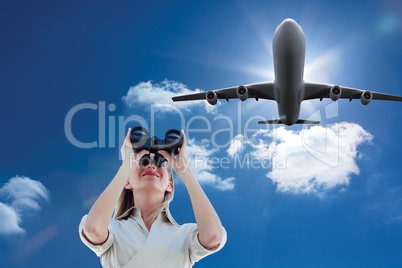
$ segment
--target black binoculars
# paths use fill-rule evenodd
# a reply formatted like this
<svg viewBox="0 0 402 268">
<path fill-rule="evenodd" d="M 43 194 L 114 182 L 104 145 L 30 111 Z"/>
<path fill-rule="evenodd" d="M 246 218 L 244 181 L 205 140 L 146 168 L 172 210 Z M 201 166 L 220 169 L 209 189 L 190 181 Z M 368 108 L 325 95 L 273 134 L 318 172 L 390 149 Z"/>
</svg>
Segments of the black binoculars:
<svg viewBox="0 0 402 268">
<path fill-rule="evenodd" d="M 131 130 L 130 134 L 130 138 L 133 149 L 136 154 L 142 150 L 147 150 L 151 153 L 155 153 L 156 154 L 158 150 L 163 150 L 167 152 L 173 156 L 177 154 L 183 142 L 183 134 L 179 131 L 174 129 L 168 130 L 165 134 L 165 139 L 160 139 L 155 136 L 151 138 L 148 137 L 149 133 L 148 130 L 142 127 L 136 127 Z"/>
</svg>

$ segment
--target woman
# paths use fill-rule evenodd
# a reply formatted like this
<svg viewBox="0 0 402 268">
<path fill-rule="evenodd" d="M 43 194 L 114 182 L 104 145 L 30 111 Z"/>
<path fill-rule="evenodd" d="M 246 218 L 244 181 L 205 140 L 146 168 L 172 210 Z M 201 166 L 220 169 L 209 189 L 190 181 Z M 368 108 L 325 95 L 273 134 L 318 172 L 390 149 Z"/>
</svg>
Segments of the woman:
<svg viewBox="0 0 402 268">
<path fill-rule="evenodd" d="M 145 149 L 134 155 L 129 137 L 131 129 L 129 130 L 121 150 L 123 162 L 116 175 L 94 204 L 88 214 L 84 216 L 80 224 L 79 231 L 81 240 L 101 258 L 102 267 L 175 267 L 190 267 L 198 260 L 221 249 L 226 241 L 226 231 L 222 226 L 219 218 L 195 177 L 193 172 L 189 166 L 186 148 L 186 141 L 183 130 L 183 143 L 176 157 L 171 157 L 166 151 L 160 151 L 156 154 L 150 154 Z M 173 199 L 174 189 L 173 172 L 172 174 L 171 166 L 182 180 L 186 187 L 190 196 L 197 224 L 190 224 L 178 225 L 171 216 L 169 210 L 169 203 Z M 110 218 L 115 210 L 114 219 Z"/>
</svg>

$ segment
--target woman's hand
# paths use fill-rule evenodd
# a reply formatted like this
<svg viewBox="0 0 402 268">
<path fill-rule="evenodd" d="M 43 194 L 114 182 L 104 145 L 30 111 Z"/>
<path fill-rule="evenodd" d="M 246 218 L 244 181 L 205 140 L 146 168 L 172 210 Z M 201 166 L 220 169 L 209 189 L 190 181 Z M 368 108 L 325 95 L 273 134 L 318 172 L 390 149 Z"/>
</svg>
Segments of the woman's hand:
<svg viewBox="0 0 402 268">
<path fill-rule="evenodd" d="M 183 141 L 182 145 L 179 149 L 179 150 L 178 154 L 174 157 L 173 157 L 167 152 L 163 150 L 159 150 L 158 153 L 164 156 L 168 161 L 171 166 L 180 178 L 183 179 L 183 175 L 187 173 L 192 172 L 191 167 L 190 169 L 188 158 L 186 146 L 186 138 L 183 129 L 181 132 L 183 136 Z"/>
<path fill-rule="evenodd" d="M 145 150 L 140 151 L 136 154 L 133 149 L 130 138 L 131 127 L 129 129 L 123 144 L 121 148 L 122 160 L 123 161 L 122 166 L 132 171 L 138 167 L 139 163 L 139 161 L 144 154 L 149 154 L 149 151 Z"/>
</svg>

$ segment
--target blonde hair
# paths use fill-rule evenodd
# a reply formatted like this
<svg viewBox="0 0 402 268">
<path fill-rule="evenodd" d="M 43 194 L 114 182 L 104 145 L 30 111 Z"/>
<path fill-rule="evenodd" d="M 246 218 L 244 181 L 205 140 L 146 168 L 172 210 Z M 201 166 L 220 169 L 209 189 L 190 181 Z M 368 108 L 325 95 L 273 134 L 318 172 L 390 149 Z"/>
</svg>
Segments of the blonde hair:
<svg viewBox="0 0 402 268">
<path fill-rule="evenodd" d="M 147 217 L 146 221 L 150 220 L 154 220 L 158 217 L 160 213 L 163 213 L 164 221 L 170 220 L 172 221 L 169 210 L 169 203 L 173 200 L 174 194 L 174 179 L 172 170 L 169 164 L 167 164 L 166 167 L 168 173 L 169 179 L 173 186 L 171 192 L 166 191 L 164 197 L 164 201 L 156 211 Z M 134 199 L 134 195 L 132 190 L 124 188 L 121 194 L 117 204 L 113 218 L 119 218 L 119 220 L 124 220 L 128 219 L 131 213 L 123 217 L 119 217 L 121 216 L 135 205 Z"/>
</svg>

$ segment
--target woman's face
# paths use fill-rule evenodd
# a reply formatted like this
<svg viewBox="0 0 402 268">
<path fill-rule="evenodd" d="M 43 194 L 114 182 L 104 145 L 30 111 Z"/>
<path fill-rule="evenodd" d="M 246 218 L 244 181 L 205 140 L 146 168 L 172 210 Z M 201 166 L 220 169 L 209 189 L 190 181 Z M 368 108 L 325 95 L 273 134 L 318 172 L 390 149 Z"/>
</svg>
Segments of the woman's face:
<svg viewBox="0 0 402 268">
<path fill-rule="evenodd" d="M 140 165 L 133 171 L 128 180 L 129 184 L 126 185 L 126 189 L 133 189 L 133 191 L 157 191 L 163 194 L 167 191 L 170 192 L 173 190 L 173 185 L 169 178 L 168 167 L 168 163 L 166 162 L 160 167 L 158 167 L 151 161 L 145 165 Z M 153 161 L 153 156 L 151 153 L 151 158 Z"/>
</svg>

